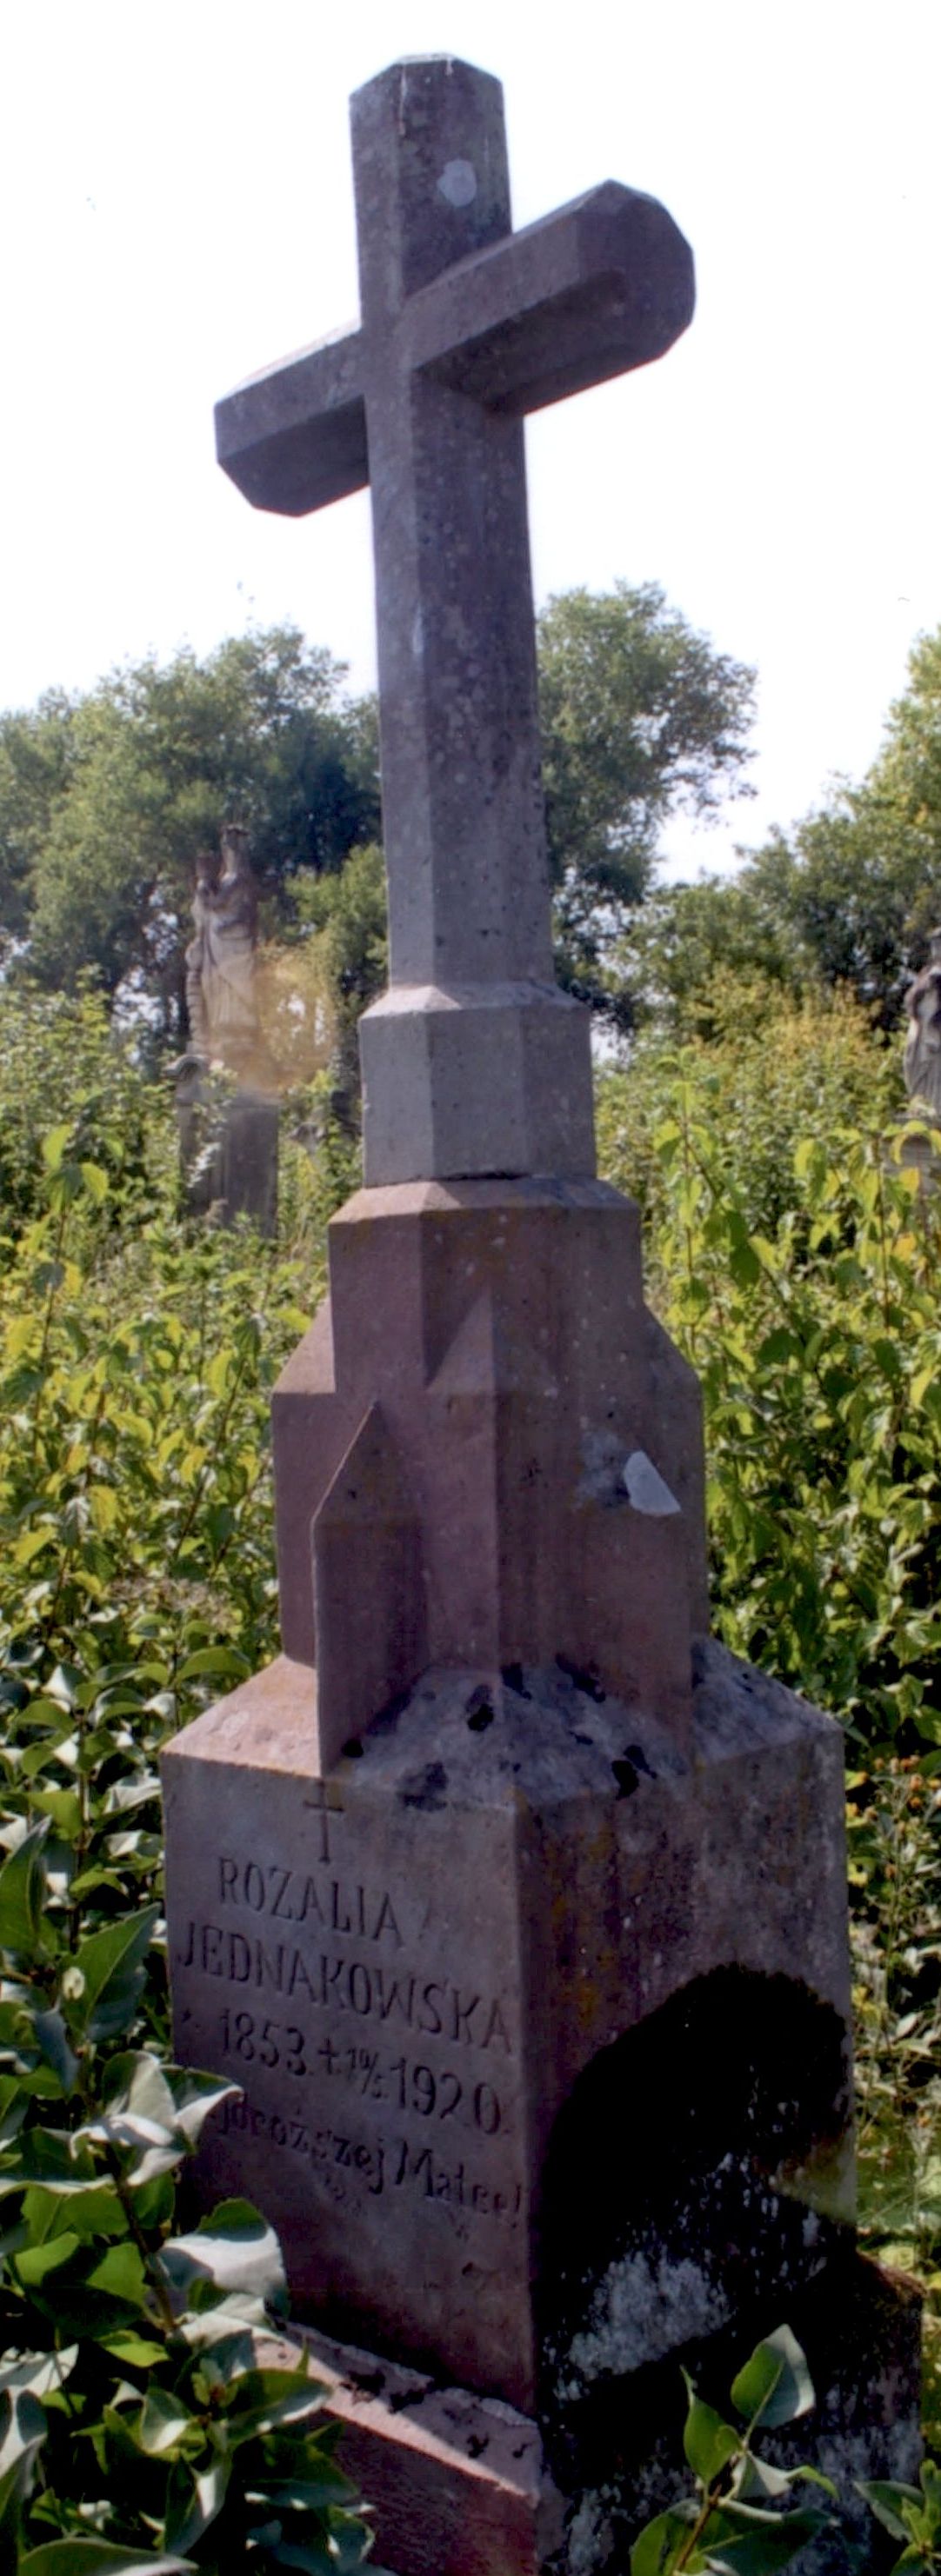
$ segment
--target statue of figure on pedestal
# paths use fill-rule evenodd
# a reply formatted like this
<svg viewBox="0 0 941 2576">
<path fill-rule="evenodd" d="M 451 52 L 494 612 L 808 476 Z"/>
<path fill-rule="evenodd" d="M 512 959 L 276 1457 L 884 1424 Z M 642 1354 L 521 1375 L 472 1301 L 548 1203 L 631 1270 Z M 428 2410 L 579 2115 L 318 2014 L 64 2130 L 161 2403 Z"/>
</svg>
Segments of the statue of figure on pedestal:
<svg viewBox="0 0 941 2576">
<path fill-rule="evenodd" d="M 189 1053 L 203 1063 L 220 1062 L 233 1071 L 240 1071 L 258 1047 L 259 1024 L 255 985 L 255 951 L 257 935 L 257 894 L 248 858 L 248 835 L 243 826 L 226 824 L 221 835 L 221 857 L 206 851 L 197 859 L 197 880 L 193 906 L 194 936 L 186 951 L 186 994 L 190 1028 Z"/>
<path fill-rule="evenodd" d="M 925 1103 L 941 1122 L 941 929 L 940 925 L 929 934 L 929 959 L 911 985 L 907 999 L 908 1019 L 903 1064 L 905 1083 L 910 1096 Z"/>
<path fill-rule="evenodd" d="M 276 1072 L 263 1038 L 256 981 L 257 893 L 248 855 L 248 834 L 243 826 L 228 823 L 221 832 L 219 852 L 208 850 L 198 856 L 192 914 L 194 932 L 185 952 L 185 983 L 189 1033 L 186 1050 L 173 1067 L 187 1206 L 192 1214 L 214 1212 L 222 1223 L 247 1212 L 266 1234 L 275 1231 L 276 1216 L 278 1117 Z M 234 1078 L 234 1094 L 220 1099 L 216 1073 Z"/>
</svg>

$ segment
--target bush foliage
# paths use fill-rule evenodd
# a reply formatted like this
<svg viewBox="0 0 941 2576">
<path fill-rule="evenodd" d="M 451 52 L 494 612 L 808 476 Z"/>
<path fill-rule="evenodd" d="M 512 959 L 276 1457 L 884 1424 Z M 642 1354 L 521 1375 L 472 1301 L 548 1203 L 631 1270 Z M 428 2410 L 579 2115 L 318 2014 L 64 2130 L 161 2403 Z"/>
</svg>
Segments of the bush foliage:
<svg viewBox="0 0 941 2576">
<path fill-rule="evenodd" d="M 178 1219 L 175 1129 L 166 1089 L 147 1084 L 95 1000 L 4 1001 L 0 1120 L 5 1179 L 0 1307 L 0 1706 L 3 1712 L 0 1901 L 0 2190 L 4 2250 L 0 2321 L 0 2560 L 41 2576 L 92 2576 L 135 2565 L 331 2569 L 359 2566 L 367 2543 L 319 2416 L 323 2396 L 296 2355 L 271 2357 L 259 2343 L 284 2289 L 277 2243 L 258 2212 L 234 2202 L 188 2233 L 177 2215 L 176 2181 L 220 2085 L 167 2063 L 167 1997 L 160 1900 L 162 1844 L 157 1756 L 166 1734 L 275 1647 L 267 1411 L 273 1375 L 307 1319 L 322 1283 L 324 1221 L 343 1174 L 287 1145 L 285 1211 L 296 1241 L 281 1253 L 242 1233 L 195 1232 Z"/>
<path fill-rule="evenodd" d="M 174 2186 L 214 2091 L 168 2064 L 157 1758 L 165 1734 L 276 1649 L 268 1428 L 271 1383 L 321 1296 L 327 1215 L 353 1180 L 350 1152 L 329 1128 L 315 1154 L 285 1135 L 280 1244 L 194 1226 L 179 1217 L 173 1103 L 114 1035 L 94 997 L 0 999 L 0 1698 L 4 1709 L 0 1814 L 0 2191 L 4 2200 L 0 2396 L 0 2549 L 19 2546 L 32 2576 L 150 2564 L 354 2565 L 366 2543 L 332 2466 L 308 2381 L 257 2355 L 258 2283 L 277 2290 L 277 2251 L 261 2218 L 232 2206 L 200 2233 L 180 2222 Z M 870 2240 L 902 2252 L 941 2291 L 941 1716 L 936 1558 L 941 1498 L 940 1191 L 900 1160 L 898 1071 L 849 1006 L 800 1009 L 755 991 L 746 1023 L 675 1050 L 649 1042 L 598 1087 L 603 1169 L 642 1201 L 651 1300 L 702 1376 L 706 1414 L 714 1619 L 727 1641 L 838 1713 L 847 1728 L 863 2166 Z"/>
</svg>

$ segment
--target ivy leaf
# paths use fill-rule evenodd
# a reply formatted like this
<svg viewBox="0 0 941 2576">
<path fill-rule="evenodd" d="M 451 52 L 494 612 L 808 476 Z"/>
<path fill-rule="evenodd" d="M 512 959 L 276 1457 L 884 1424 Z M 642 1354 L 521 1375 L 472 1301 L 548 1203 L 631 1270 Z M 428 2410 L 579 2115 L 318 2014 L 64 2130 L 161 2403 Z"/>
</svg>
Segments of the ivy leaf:
<svg viewBox="0 0 941 2576">
<path fill-rule="evenodd" d="M 903 2505 L 920 2507 L 922 2502 L 921 2492 L 899 2481 L 855 2481 L 856 2491 L 864 2498 L 878 2521 L 896 2539 L 906 2543 L 909 2537 L 908 2527 L 902 2517 Z"/>
<path fill-rule="evenodd" d="M 711 2487 L 723 2469 L 740 2447 L 741 2437 L 717 2412 L 697 2396 L 689 2376 L 684 2370 L 688 2399 L 688 2408 L 683 2438 L 685 2455 L 696 2476 L 706 2488 Z"/>
<path fill-rule="evenodd" d="M 693 2498 L 662 2513 L 646 2525 L 631 2548 L 630 2558 L 631 2576 L 669 2576 L 682 2550 L 688 2548 L 691 2524 L 696 2520 L 696 2506 Z M 701 2557 L 697 2557 L 688 2564 L 702 2565 Z"/>
<path fill-rule="evenodd" d="M 229 2440 L 240 2443 L 261 2434 L 267 2434 L 287 2425 L 297 2426 L 322 2412 L 326 2394 L 324 2387 L 310 2376 L 305 2355 L 299 2368 L 290 2370 L 272 2368 L 247 2372 L 240 2380 L 224 2418 Z"/>
<path fill-rule="evenodd" d="M 84 1991 L 76 2000 L 70 2019 L 94 2041 L 116 2037 L 126 2030 L 133 2018 L 144 1980 L 144 1962 L 161 1910 L 155 1903 L 135 1916 L 126 1917 L 85 1939 L 76 1953 L 74 1965 L 84 1981 Z"/>
<path fill-rule="evenodd" d="M 191 2548 L 200 2538 L 219 2513 L 225 2498 L 233 2464 L 230 2456 L 221 2453 L 204 2471 L 198 2471 L 181 2461 L 172 2468 L 168 2484 L 164 2527 L 167 2539 L 181 2549 Z"/>
<path fill-rule="evenodd" d="M 281 2249 L 274 2230 L 251 2204 L 239 2198 L 220 2203 L 191 2234 L 166 2241 L 159 2259 L 174 2293 L 189 2300 L 194 2285 L 205 2280 L 224 2292 L 243 2291 L 266 2303 L 282 2305 L 287 2294 Z"/>
<path fill-rule="evenodd" d="M 816 2402 L 814 2388 L 803 2352 L 790 2328 L 785 2325 L 759 2343 L 748 2362 L 733 2382 L 731 2390 L 732 2403 L 749 2423 L 775 2427 L 785 2424 L 810 2411 Z"/>
<path fill-rule="evenodd" d="M 21 2556 L 18 2576 L 137 2576 L 137 2571 L 145 2571 L 145 2576 L 196 2576 L 194 2562 L 176 2555 L 138 2551 L 92 2537 L 72 2535 L 67 2538 L 45 2544 Z"/>
<path fill-rule="evenodd" d="M 50 1828 L 46 1819 L 28 1831 L 0 1868 L 0 1947 L 17 1959 L 32 1962 L 45 1946 L 46 1934 L 43 1916 L 46 1885 L 43 1849 Z"/>
<path fill-rule="evenodd" d="M 829 2527 L 829 2517 L 818 2510 L 760 2513 L 757 2509 L 723 2504 L 715 2520 L 722 2522 L 723 2530 L 713 2539 L 711 2525 L 707 2524 L 703 2546 L 709 2567 L 722 2576 L 776 2576 L 801 2549 Z"/>
<path fill-rule="evenodd" d="M 142 2451 L 151 2456 L 161 2456 L 178 2450 L 181 2444 L 195 2433 L 198 2440 L 203 2439 L 199 2422 L 175 2395 L 155 2385 L 148 2391 L 136 2425 L 133 2429 L 133 2437 Z"/>
<path fill-rule="evenodd" d="M 64 2021 L 58 2009 L 35 2013 L 33 2020 L 33 2029 L 42 2057 L 56 2077 L 64 2095 L 71 2096 L 78 2074 L 78 2063 L 69 2043 Z"/>
</svg>

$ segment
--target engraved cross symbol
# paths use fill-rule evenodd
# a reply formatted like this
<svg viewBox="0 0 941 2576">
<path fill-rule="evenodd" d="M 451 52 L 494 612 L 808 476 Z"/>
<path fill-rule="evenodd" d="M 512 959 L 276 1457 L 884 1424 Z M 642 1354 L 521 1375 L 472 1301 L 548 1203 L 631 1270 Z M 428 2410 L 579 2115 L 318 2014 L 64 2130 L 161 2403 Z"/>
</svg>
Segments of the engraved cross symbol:
<svg viewBox="0 0 941 2576">
<path fill-rule="evenodd" d="M 309 1794 L 305 1795 L 303 1802 L 305 1809 L 312 1810 L 319 1820 L 320 1860 L 327 1863 L 331 1860 L 329 1820 L 331 1814 L 335 1816 L 342 1813 L 342 1803 L 336 1791 L 331 1792 L 326 1782 L 320 1781 L 313 1784 Z"/>
<path fill-rule="evenodd" d="M 611 182 L 519 233 L 512 233 L 502 93 L 492 77 L 449 57 L 400 62 L 354 94 L 352 114 L 362 325 L 251 380 L 216 407 L 219 462 L 257 507 L 300 516 L 370 483 L 374 532 L 385 846 L 389 879 L 390 991 L 362 1023 L 367 1182 L 488 1172 L 593 1170 L 587 1019 L 554 986 L 540 769 L 522 421 L 526 413 L 661 356 L 692 318 L 693 260 L 683 237 L 658 201 Z"/>
</svg>

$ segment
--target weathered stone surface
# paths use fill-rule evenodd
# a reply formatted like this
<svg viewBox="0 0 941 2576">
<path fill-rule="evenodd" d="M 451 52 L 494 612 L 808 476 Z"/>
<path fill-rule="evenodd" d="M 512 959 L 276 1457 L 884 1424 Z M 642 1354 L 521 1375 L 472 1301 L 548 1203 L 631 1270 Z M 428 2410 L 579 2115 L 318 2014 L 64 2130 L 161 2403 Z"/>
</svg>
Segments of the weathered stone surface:
<svg viewBox="0 0 941 2576">
<path fill-rule="evenodd" d="M 805 2109 L 784 2103 L 753 2148 L 804 2208 L 837 2225 L 849 2216 L 845 2020 L 848 2008 L 840 1732 L 789 1693 L 704 1647 L 688 1758 L 654 1715 L 584 1689 L 565 1671 L 432 1673 L 321 1781 L 310 1760 L 309 1675 L 283 1659 L 179 1736 L 165 1762 L 168 1893 L 176 2046 L 182 2058 L 233 2074 L 246 2098 L 223 2114 L 200 2161 L 205 2191 L 254 2195 L 281 2230 L 294 2294 L 327 2326 L 531 2409 L 540 2377 L 539 2334 L 556 2353 L 571 2259 L 593 2280 L 604 2274 L 604 2245 L 585 2253 L 578 2226 L 599 2195 L 599 2124 L 581 2116 L 579 2080 L 679 1993 L 725 1969 L 748 1977 L 751 2010 L 779 2009 L 783 1984 L 829 2031 L 826 2072 Z M 561 2152 L 571 2229 L 551 2196 L 559 2117 L 570 2106 Z M 650 2327 L 657 2359 L 683 2332 L 668 2312 Z M 608 2253 L 618 2258 L 619 2200 Z"/>
<path fill-rule="evenodd" d="M 498 82 L 449 56 L 397 64 L 355 95 L 352 116 L 362 313 L 360 329 L 252 380 L 216 408 L 219 461 L 255 505 L 292 514 L 320 507 L 369 479 L 373 508 L 383 772 L 383 832 L 389 879 L 391 996 L 363 1021 L 366 1176 L 371 1185 L 419 1176 L 594 1170 L 587 1016 L 554 991 L 542 798 L 522 421 L 525 412 L 660 356 L 688 324 L 693 306 L 692 255 L 669 215 L 652 199 L 610 183 L 520 234 L 512 234 L 502 99 Z"/>
<path fill-rule="evenodd" d="M 318 1664 L 316 1756 L 328 1769 L 348 1735 L 362 1728 L 427 1665 L 547 1664 L 561 1654 L 686 1736 L 690 1723 L 690 1640 L 707 1625 L 701 1416 L 697 1383 L 643 1303 L 637 1209 L 606 1184 L 525 1181 L 406 1185 L 358 1194 L 330 1224 L 331 1303 L 285 1368 L 273 1405 L 282 1638 L 290 1656 Z M 365 1423 L 374 1462 L 381 1418 L 385 1466 L 373 1475 L 365 1465 Z M 400 1493 L 399 1519 L 389 1516 L 390 1478 Z M 402 1514 L 415 1515 L 407 1542 Z"/>
<path fill-rule="evenodd" d="M 396 984 L 361 1018 L 359 1036 L 364 1092 L 364 1174 L 368 1186 L 411 1180 L 436 1173 L 490 1176 L 493 1172 L 586 1177 L 594 1173 L 595 1161 L 589 1017 L 582 1005 L 560 991 L 535 984 L 454 983 L 447 989 Z"/>
<path fill-rule="evenodd" d="M 230 1225 L 247 1215 L 264 1236 L 274 1236 L 277 1226 L 279 1119 L 278 1102 L 270 1095 L 243 1088 L 222 1096 L 211 1075 L 194 1062 L 188 1063 L 176 1082 L 176 1103 L 186 1204 L 191 1214 L 209 1216 L 219 1223 Z"/>
<path fill-rule="evenodd" d="M 369 2501 L 378 2562 L 397 2576 L 535 2576 L 564 2541 L 565 2506 L 547 2470 L 538 2425 L 501 2401 L 479 2397 L 462 2387 L 443 2388 L 424 2375 L 309 2330 L 302 2335 L 316 2376 L 329 2392 L 328 2411 L 341 2428 L 340 2463 Z M 296 2347 L 279 2342 L 264 2353 L 273 2366 L 287 2366 L 296 2359 Z"/>
</svg>

